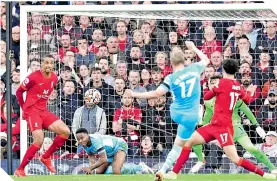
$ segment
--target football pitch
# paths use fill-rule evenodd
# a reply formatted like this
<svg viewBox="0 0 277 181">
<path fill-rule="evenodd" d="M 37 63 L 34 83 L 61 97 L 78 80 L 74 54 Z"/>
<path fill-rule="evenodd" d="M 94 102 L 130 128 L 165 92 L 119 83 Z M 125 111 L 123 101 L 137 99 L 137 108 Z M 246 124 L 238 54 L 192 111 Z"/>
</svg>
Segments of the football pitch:
<svg viewBox="0 0 277 181">
<path fill-rule="evenodd" d="M 114 175 L 62 175 L 56 176 L 49 175 L 47 176 L 29 176 L 24 178 L 20 178 L 14 177 L 12 178 L 16 181 L 153 181 L 154 179 L 154 175 L 122 175 L 118 176 Z M 174 181 L 264 181 L 265 179 L 256 175 L 250 174 L 233 174 L 235 175 L 225 174 L 218 175 L 214 174 L 208 174 L 202 175 L 198 174 L 196 175 L 179 175 L 177 179 Z M 167 179 L 163 179 L 166 181 L 171 180 Z"/>
</svg>

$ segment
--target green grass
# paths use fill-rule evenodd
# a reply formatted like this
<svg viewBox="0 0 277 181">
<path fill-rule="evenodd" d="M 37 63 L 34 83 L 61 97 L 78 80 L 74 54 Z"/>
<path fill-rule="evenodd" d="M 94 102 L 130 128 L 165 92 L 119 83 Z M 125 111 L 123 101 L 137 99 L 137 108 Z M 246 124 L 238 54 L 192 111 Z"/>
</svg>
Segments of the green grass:
<svg viewBox="0 0 277 181">
<path fill-rule="evenodd" d="M 153 181 L 155 176 L 151 175 L 123 175 L 119 176 L 109 175 L 59 175 L 52 176 L 46 175 L 48 176 L 30 176 L 23 178 L 18 178 L 14 177 L 12 178 L 16 181 Z M 211 174 L 200 175 L 196 174 L 198 175 L 179 175 L 177 180 L 174 181 L 264 181 L 265 179 L 256 175 L 250 174 L 238 174 L 234 175 L 224 174 L 219 175 Z M 164 180 L 167 181 L 167 179 Z"/>
</svg>

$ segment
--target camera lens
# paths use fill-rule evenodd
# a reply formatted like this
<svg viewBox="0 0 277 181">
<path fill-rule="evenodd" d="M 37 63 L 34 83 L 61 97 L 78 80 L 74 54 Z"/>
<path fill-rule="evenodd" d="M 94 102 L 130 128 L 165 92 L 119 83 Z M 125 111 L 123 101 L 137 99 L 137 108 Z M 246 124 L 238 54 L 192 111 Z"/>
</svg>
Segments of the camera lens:
<svg viewBox="0 0 277 181">
<path fill-rule="evenodd" d="M 1 147 L 5 147 L 7 144 L 7 140 L 3 139 L 1 139 Z"/>
</svg>

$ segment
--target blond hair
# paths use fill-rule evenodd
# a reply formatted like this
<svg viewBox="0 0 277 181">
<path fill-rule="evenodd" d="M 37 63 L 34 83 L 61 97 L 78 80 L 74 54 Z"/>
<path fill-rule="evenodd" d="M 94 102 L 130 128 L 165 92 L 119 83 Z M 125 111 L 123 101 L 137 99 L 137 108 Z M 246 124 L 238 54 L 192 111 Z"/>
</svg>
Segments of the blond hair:
<svg viewBox="0 0 277 181">
<path fill-rule="evenodd" d="M 176 66 L 176 65 L 183 64 L 184 64 L 184 55 L 183 51 L 179 50 L 181 51 L 172 51 L 170 54 L 170 59 L 172 64 Z"/>
</svg>

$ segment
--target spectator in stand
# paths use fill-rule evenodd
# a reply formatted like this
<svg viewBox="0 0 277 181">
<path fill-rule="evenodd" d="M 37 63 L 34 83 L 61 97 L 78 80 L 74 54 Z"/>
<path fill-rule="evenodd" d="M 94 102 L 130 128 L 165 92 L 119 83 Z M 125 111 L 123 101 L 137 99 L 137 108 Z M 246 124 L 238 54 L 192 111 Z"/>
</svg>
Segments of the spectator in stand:
<svg viewBox="0 0 277 181">
<path fill-rule="evenodd" d="M 47 54 L 49 53 L 50 49 L 49 44 L 45 41 L 47 40 L 42 39 L 41 30 L 37 28 L 32 28 L 30 31 L 30 39 L 27 43 L 27 48 L 30 49 L 37 49 L 38 53 L 39 51 L 42 57 Z"/>
<path fill-rule="evenodd" d="M 5 80 L 4 81 L 3 77 L 1 77 L 0 84 L 0 104 L 1 102 L 0 106 L 1 105 L 6 101 L 8 95 L 7 95 L 6 91 Z M 11 95 L 11 102 L 12 100 L 11 104 L 13 109 L 13 113 L 18 115 L 19 117 L 20 113 L 20 108 L 17 100 L 15 95 Z"/>
<path fill-rule="evenodd" d="M 56 115 L 60 115 L 60 107 L 58 103 L 59 102 L 57 98 L 58 98 L 58 91 L 54 89 L 50 95 L 47 102 L 47 107 L 49 111 Z"/>
<path fill-rule="evenodd" d="M 0 51 L 6 54 L 6 42 L 4 40 L 0 40 Z"/>
<path fill-rule="evenodd" d="M 170 65 L 168 65 L 168 57 L 166 53 L 164 52 L 157 52 L 155 56 L 155 62 L 157 65 L 162 71 L 163 76 L 165 77 L 171 73 L 172 73 L 172 69 Z"/>
<path fill-rule="evenodd" d="M 140 47 L 137 45 L 132 45 L 132 47 L 130 51 L 130 56 L 128 60 L 127 58 L 128 64 L 127 69 L 130 70 L 136 70 L 140 72 L 144 69 L 146 69 L 147 66 L 145 65 L 141 59 L 142 53 Z"/>
<path fill-rule="evenodd" d="M 76 141 L 77 141 L 76 132 L 77 129 L 82 127 L 87 129 L 89 134 L 93 134 L 98 133 L 104 135 L 106 134 L 107 128 L 107 120 L 105 111 L 93 102 L 91 99 L 93 99 L 93 89 L 90 89 L 85 92 L 84 99 L 85 105 L 81 107 L 77 108 L 77 110 L 75 111 L 73 120 L 72 125 L 72 131 L 74 135 Z"/>
<path fill-rule="evenodd" d="M 30 65 L 27 72 L 29 73 L 27 74 L 31 74 L 31 73 L 41 69 L 41 67 L 40 60 L 35 58 L 33 59 L 31 59 Z"/>
<path fill-rule="evenodd" d="M 242 76 L 242 74 L 246 73 L 252 76 L 251 77 L 251 78 L 255 85 L 260 86 L 262 85 L 262 76 L 259 72 L 258 74 L 257 68 L 251 68 L 250 64 L 245 60 L 243 60 L 240 64 L 239 72 L 236 73 L 236 79 L 240 80 Z"/>
<path fill-rule="evenodd" d="M 249 40 L 247 36 L 243 34 L 239 39 L 238 42 L 238 46 L 236 47 L 235 56 L 236 59 L 241 59 L 242 54 L 246 54 L 247 53 L 251 55 L 253 57 L 255 57 L 254 51 L 251 47 L 250 41 Z"/>
<path fill-rule="evenodd" d="M 11 86 L 12 90 L 12 93 L 14 96 L 16 91 L 20 85 L 20 70 L 18 69 L 16 69 L 12 71 L 12 82 L 13 82 Z"/>
<path fill-rule="evenodd" d="M 79 69 L 79 73 L 81 84 L 85 87 L 88 85 L 91 80 L 90 71 L 88 67 L 86 66 L 88 65 L 80 65 Z"/>
<path fill-rule="evenodd" d="M 74 18 L 73 16 L 69 15 L 68 16 L 67 14 L 62 16 L 62 25 L 59 29 L 58 27 L 57 34 L 59 40 L 61 39 L 62 35 L 67 34 L 71 37 L 72 42 L 74 42 L 79 35 L 77 35 L 75 31 Z"/>
<path fill-rule="evenodd" d="M 51 54 L 54 58 L 54 61 L 57 65 L 60 61 L 61 62 L 58 52 L 58 50 L 55 46 L 55 48 L 51 48 L 50 51 L 50 56 Z"/>
<path fill-rule="evenodd" d="M 178 34 L 178 36 L 183 42 L 191 38 L 192 38 L 192 37 L 189 26 L 189 21 L 187 20 L 176 20 L 175 23 L 177 26 L 176 30 Z"/>
<path fill-rule="evenodd" d="M 16 64 L 17 66 L 21 64 L 19 63 L 20 47 L 20 27 L 18 26 L 16 26 L 12 28 L 12 49 L 14 52 L 14 58 L 17 60 Z"/>
<path fill-rule="evenodd" d="M 148 69 L 143 69 L 141 72 L 141 82 L 142 80 L 141 86 L 145 88 L 147 89 L 145 90 L 148 90 L 150 85 L 150 78 L 151 80 L 150 74 L 150 70 Z"/>
<path fill-rule="evenodd" d="M 75 27 L 75 32 L 77 35 L 78 36 L 83 36 L 87 37 L 88 42 L 91 42 L 92 38 L 91 36 L 93 31 L 93 28 L 90 22 L 90 17 L 83 15 L 82 14 L 79 18 L 79 26 Z"/>
<path fill-rule="evenodd" d="M 255 86 L 253 85 L 257 86 L 255 93 L 252 97 L 250 102 L 249 105 L 250 109 L 256 111 L 259 109 L 262 104 L 261 95 L 261 88 L 257 85 L 255 85 L 255 80 L 254 82 L 251 78 L 251 74 L 249 73 L 244 73 L 242 74 L 241 83 L 242 85 L 246 91 L 249 86 Z"/>
<path fill-rule="evenodd" d="M 3 75 L 6 71 L 6 53 L 2 52 L 0 52 L 0 58 L 1 56 L 0 61 L 0 76 L 4 76 Z"/>
<path fill-rule="evenodd" d="M 154 148 L 154 144 L 150 136 L 148 135 L 146 135 L 142 137 L 141 144 L 141 149 L 138 151 L 137 156 L 144 157 L 157 157 L 161 155 L 162 153 L 161 151 Z"/>
<path fill-rule="evenodd" d="M 177 128 L 177 124 L 173 123 L 172 123 L 169 112 L 169 108 L 166 103 L 166 101 L 167 101 L 165 96 L 160 96 L 162 97 L 157 97 L 155 100 L 154 106 L 151 110 L 149 107 L 146 111 L 145 127 L 144 125 L 141 126 L 141 130 L 145 131 L 142 133 L 153 135 L 153 139 L 155 143 L 160 144 L 162 145 L 160 145 L 163 149 L 172 146 L 173 139 L 172 134 L 174 134 L 174 129 L 176 132 Z"/>
<path fill-rule="evenodd" d="M 185 64 L 186 66 L 192 63 L 197 62 L 196 58 L 196 54 L 192 51 L 188 49 L 186 48 L 188 47 L 184 47 L 184 48 L 183 52 L 184 50 Z"/>
<path fill-rule="evenodd" d="M 148 22 L 144 22 L 141 26 L 141 30 L 134 30 L 132 40 L 133 40 L 132 45 L 136 44 L 140 47 L 142 54 L 142 58 L 144 59 L 144 63 L 148 65 L 152 65 L 154 62 L 154 60 L 153 60 L 158 49 L 156 45 L 150 43 L 151 40 L 150 35 L 150 25 Z M 129 46 L 127 51 L 127 55 L 129 54 L 131 47 L 132 46 Z"/>
<path fill-rule="evenodd" d="M 87 36 L 80 36 L 77 41 L 78 54 L 77 52 L 76 57 L 76 64 L 78 68 L 81 65 L 86 64 L 88 67 L 94 63 L 96 57 L 95 56 L 93 53 L 88 51 L 88 41 L 86 37 Z"/>
<path fill-rule="evenodd" d="M 216 51 L 212 53 L 211 56 L 211 60 L 212 64 L 214 67 L 216 72 L 222 73 L 222 66 L 223 56 L 221 52 L 217 51 Z"/>
<path fill-rule="evenodd" d="M 122 99 L 122 107 L 117 109 L 114 113 L 113 124 L 112 126 L 113 130 L 117 137 L 122 137 L 128 144 L 128 155 L 133 155 L 137 154 L 139 148 L 140 140 L 140 134 L 139 132 L 140 128 L 140 124 L 142 120 L 142 113 L 140 109 L 136 107 L 133 106 L 133 98 L 127 95 L 128 94 L 123 94 Z"/>
<path fill-rule="evenodd" d="M 4 13 L 2 14 L 1 15 L 1 40 L 6 40 L 6 14 Z"/>
<path fill-rule="evenodd" d="M 226 45 L 228 46 L 224 46 L 223 49 L 223 60 L 228 59 L 234 58 L 233 57 L 232 49 L 230 45 Z"/>
<path fill-rule="evenodd" d="M 158 45 L 165 45 L 167 42 L 167 33 L 166 35 L 165 31 L 158 27 L 157 22 L 157 20 L 153 19 L 147 19 L 149 20 L 144 20 L 150 24 L 151 39 L 152 37 L 153 42 L 157 42 Z"/>
<path fill-rule="evenodd" d="M 50 43 L 50 42 L 52 38 L 53 31 L 50 25 L 45 25 L 43 22 L 43 17 L 44 19 L 43 15 L 42 15 L 38 13 L 32 13 L 31 16 L 31 21 L 27 28 L 28 32 L 29 35 L 31 31 L 31 30 L 35 28 L 39 29 L 40 31 L 41 29 L 41 35 L 42 39 L 43 39 L 47 42 L 45 43 Z"/>
<path fill-rule="evenodd" d="M 257 41 L 258 33 L 259 29 L 255 29 L 254 31 L 254 24 L 252 20 L 244 20 L 242 24 L 243 35 L 244 33 L 248 38 L 250 42 L 251 48 L 254 49 L 255 49 Z"/>
<path fill-rule="evenodd" d="M 161 48 L 159 48 L 166 52 L 171 51 L 172 49 L 172 47 L 177 46 L 175 45 L 181 46 L 185 43 L 184 42 L 181 38 L 177 31 L 174 29 L 170 29 L 168 36 L 168 41 L 166 45 L 165 45 Z"/>
<path fill-rule="evenodd" d="M 259 62 L 257 64 L 257 72 L 261 74 L 262 76 L 262 82 L 263 84 L 267 82 L 270 79 L 274 78 L 273 71 L 273 66 L 272 68 L 271 63 L 270 56 L 268 51 L 269 50 L 263 49 L 261 54 L 259 56 Z"/>
<path fill-rule="evenodd" d="M 60 36 L 62 37 L 60 39 L 61 45 L 61 47 L 59 49 L 59 56 L 61 61 L 63 62 L 64 54 L 69 50 L 73 52 L 73 53 L 77 53 L 78 51 L 79 50 L 75 47 L 71 45 L 72 41 L 70 35 L 68 34 L 64 34 Z"/>
<path fill-rule="evenodd" d="M 147 90 L 143 87 L 139 85 L 140 79 L 140 73 L 136 70 L 130 70 L 128 79 L 129 81 L 129 85 L 130 89 L 134 91 L 135 92 L 147 92 Z M 147 103 L 147 100 L 145 99 L 136 99 L 136 104 L 137 102 L 140 107 L 146 107 Z"/>
<path fill-rule="evenodd" d="M 276 62 L 273 68 L 273 73 L 274 77 L 275 78 L 271 79 L 265 83 L 263 89 L 262 93 L 263 97 L 266 97 L 268 92 L 271 87 L 276 88 L 277 90 L 277 84 L 276 86 L 277 82 L 277 64 Z"/>
<path fill-rule="evenodd" d="M 100 29 L 94 29 L 92 35 L 91 34 L 92 38 L 92 43 L 89 47 L 89 51 L 97 55 L 98 51 L 99 53 L 99 48 L 102 46 L 100 45 L 104 45 L 104 41 L 102 40 L 104 40 L 103 31 Z M 108 55 L 109 54 L 105 55 L 108 56 Z M 100 59 L 102 57 L 101 55 Z"/>
<path fill-rule="evenodd" d="M 162 71 L 159 67 L 155 66 L 157 67 L 153 67 L 152 71 L 151 69 L 151 74 L 152 82 L 148 87 L 147 91 L 156 90 L 156 89 L 162 82 L 163 77 L 162 72 Z"/>
<path fill-rule="evenodd" d="M 20 143 L 19 139 L 20 135 L 20 117 L 19 115 L 14 113 L 12 109 L 11 122 L 12 120 L 12 142 L 13 148 L 11 149 L 15 152 L 17 152 L 17 158 L 20 158 Z M 8 128 L 7 111 L 7 107 L 6 102 L 2 102 L 1 105 L 1 117 L 0 132 L 3 132 L 8 133 Z M 1 139 L 1 148 L 2 146 L 2 137 Z"/>
<path fill-rule="evenodd" d="M 92 23 L 93 29 L 101 29 L 103 32 L 105 37 L 108 37 L 113 35 L 112 28 L 111 30 L 110 23 L 107 22 L 104 17 L 93 17 L 93 19 Z"/>
<path fill-rule="evenodd" d="M 110 85 L 110 86 L 114 87 L 115 82 L 115 78 L 110 75 L 109 72 L 110 68 L 109 67 L 109 60 L 108 62 L 107 58 L 101 58 L 99 61 L 99 65 L 97 65 L 101 68 L 102 78 L 106 84 Z"/>
<path fill-rule="evenodd" d="M 63 58 L 63 65 L 68 66 L 73 64 L 74 67 L 76 67 L 76 59 L 74 51 L 70 50 L 66 50 Z"/>
<path fill-rule="evenodd" d="M 116 75 L 120 77 L 125 81 L 128 81 L 127 68 L 127 63 L 124 61 L 119 61 L 118 63 L 117 61 L 116 68 Z"/>
<path fill-rule="evenodd" d="M 242 61 L 246 61 L 252 66 L 254 62 L 253 63 L 253 58 L 251 54 L 248 52 L 244 52 L 246 53 L 241 53 L 240 56 L 240 63 L 241 65 Z"/>
<path fill-rule="evenodd" d="M 32 49 L 28 50 L 28 66 L 30 64 L 31 60 L 36 59 L 41 59 L 40 52 L 38 52 L 38 50 L 34 48 L 35 49 Z"/>
<path fill-rule="evenodd" d="M 74 82 L 69 80 L 67 80 L 62 88 L 61 98 L 59 98 L 61 102 L 60 106 L 61 112 L 61 116 L 62 118 L 69 127 L 71 129 L 74 112 L 75 112 L 77 108 L 81 106 L 81 102 L 78 100 L 78 96 L 75 92 L 76 86 Z"/>
<path fill-rule="evenodd" d="M 208 81 L 211 76 L 215 75 L 216 70 L 215 69 L 213 65 L 208 65 L 205 69 L 204 71 L 203 78 L 201 81 L 201 85 L 203 85 Z M 206 87 L 204 86 L 205 88 L 209 88 L 206 86 Z"/>
<path fill-rule="evenodd" d="M 268 49 L 272 59 L 274 60 L 277 52 L 276 50 L 277 44 L 277 36 L 276 32 L 277 30 L 276 26 L 276 22 L 272 21 L 268 21 L 267 23 L 266 21 L 266 33 L 263 34 L 259 36 L 257 42 L 256 49 L 255 49 L 257 53 L 261 53 L 263 49 Z"/>
<path fill-rule="evenodd" d="M 277 133 L 274 131 L 268 131 L 265 138 L 265 143 L 259 144 L 256 145 L 256 146 L 259 150 L 264 152 L 264 153 L 270 157 L 275 158 L 277 157 Z M 247 151 L 244 155 L 244 157 L 248 158 L 253 156 L 248 152 Z"/>
<path fill-rule="evenodd" d="M 125 52 L 127 47 L 128 47 L 128 46 L 132 41 L 132 37 L 127 34 L 127 26 L 125 21 L 121 20 L 120 20 L 116 23 L 116 27 L 117 37 L 119 41 L 119 48 L 121 52 Z"/>
<path fill-rule="evenodd" d="M 114 98 L 115 105 L 115 109 L 117 109 L 121 107 L 122 106 L 121 103 L 122 101 L 121 100 L 124 93 L 125 87 L 126 87 L 125 82 L 122 78 L 116 77 L 115 80 L 115 87 L 113 96 Z"/>
<path fill-rule="evenodd" d="M 103 43 L 103 44 L 99 46 L 99 50 L 96 55 L 96 58 L 97 60 L 104 57 L 108 57 L 109 55 L 107 46 Z"/>
<path fill-rule="evenodd" d="M 117 37 L 113 36 L 112 36 L 107 39 L 107 41 L 108 55 L 111 61 L 111 64 L 116 65 L 117 61 L 123 60 L 124 61 L 126 60 L 125 55 L 120 49 L 119 46 L 119 41 Z"/>
<path fill-rule="evenodd" d="M 63 85 L 68 81 L 72 81 L 73 80 L 71 74 L 72 76 L 71 69 L 69 66 L 61 66 L 60 71 L 60 77 L 58 85 L 61 86 L 57 89 L 62 89 Z"/>
<path fill-rule="evenodd" d="M 102 80 L 102 77 L 101 68 L 97 67 L 93 67 L 91 70 L 91 80 L 89 84 L 84 88 L 84 92 L 85 92 L 89 89 L 95 88 L 96 89 L 100 92 L 102 97 L 101 101 L 98 106 L 102 108 L 106 111 L 107 115 L 111 110 L 109 109 L 113 109 L 113 104 L 114 104 L 111 100 L 111 96 L 113 93 L 113 87 L 109 85 Z"/>
<path fill-rule="evenodd" d="M 201 45 L 200 48 L 209 58 L 211 58 L 211 54 L 216 51 L 221 52 L 222 52 L 222 43 L 221 41 L 222 39 L 219 40 L 215 39 L 216 37 L 215 29 L 213 27 L 209 26 L 204 29 L 204 39 L 205 39 Z"/>
<path fill-rule="evenodd" d="M 204 20 L 200 23 L 201 22 L 196 22 L 196 31 L 194 35 L 193 33 L 193 38 L 192 38 L 195 42 L 196 46 L 201 46 L 206 40 L 205 34 L 206 30 L 205 30 L 206 28 L 210 29 L 213 33 L 215 35 L 213 35 L 215 40 L 223 41 L 223 28 L 221 23 L 219 22 L 215 22 L 211 20 Z M 210 28 L 211 26 L 212 28 L 212 29 Z M 221 47 L 221 44 L 220 45 Z"/>
<path fill-rule="evenodd" d="M 240 22 L 236 22 L 235 27 L 234 25 L 233 31 L 228 37 L 226 41 L 225 46 L 228 45 L 231 47 L 233 53 L 235 52 L 236 48 L 238 45 L 239 38 L 242 36 L 242 23 Z"/>
<path fill-rule="evenodd" d="M 277 90 L 273 88 L 271 88 L 268 93 L 268 95 L 267 99 L 269 104 L 267 105 L 262 105 L 258 113 L 257 120 L 260 125 L 262 125 L 263 129 L 266 131 L 276 131 L 277 125 Z"/>
</svg>

